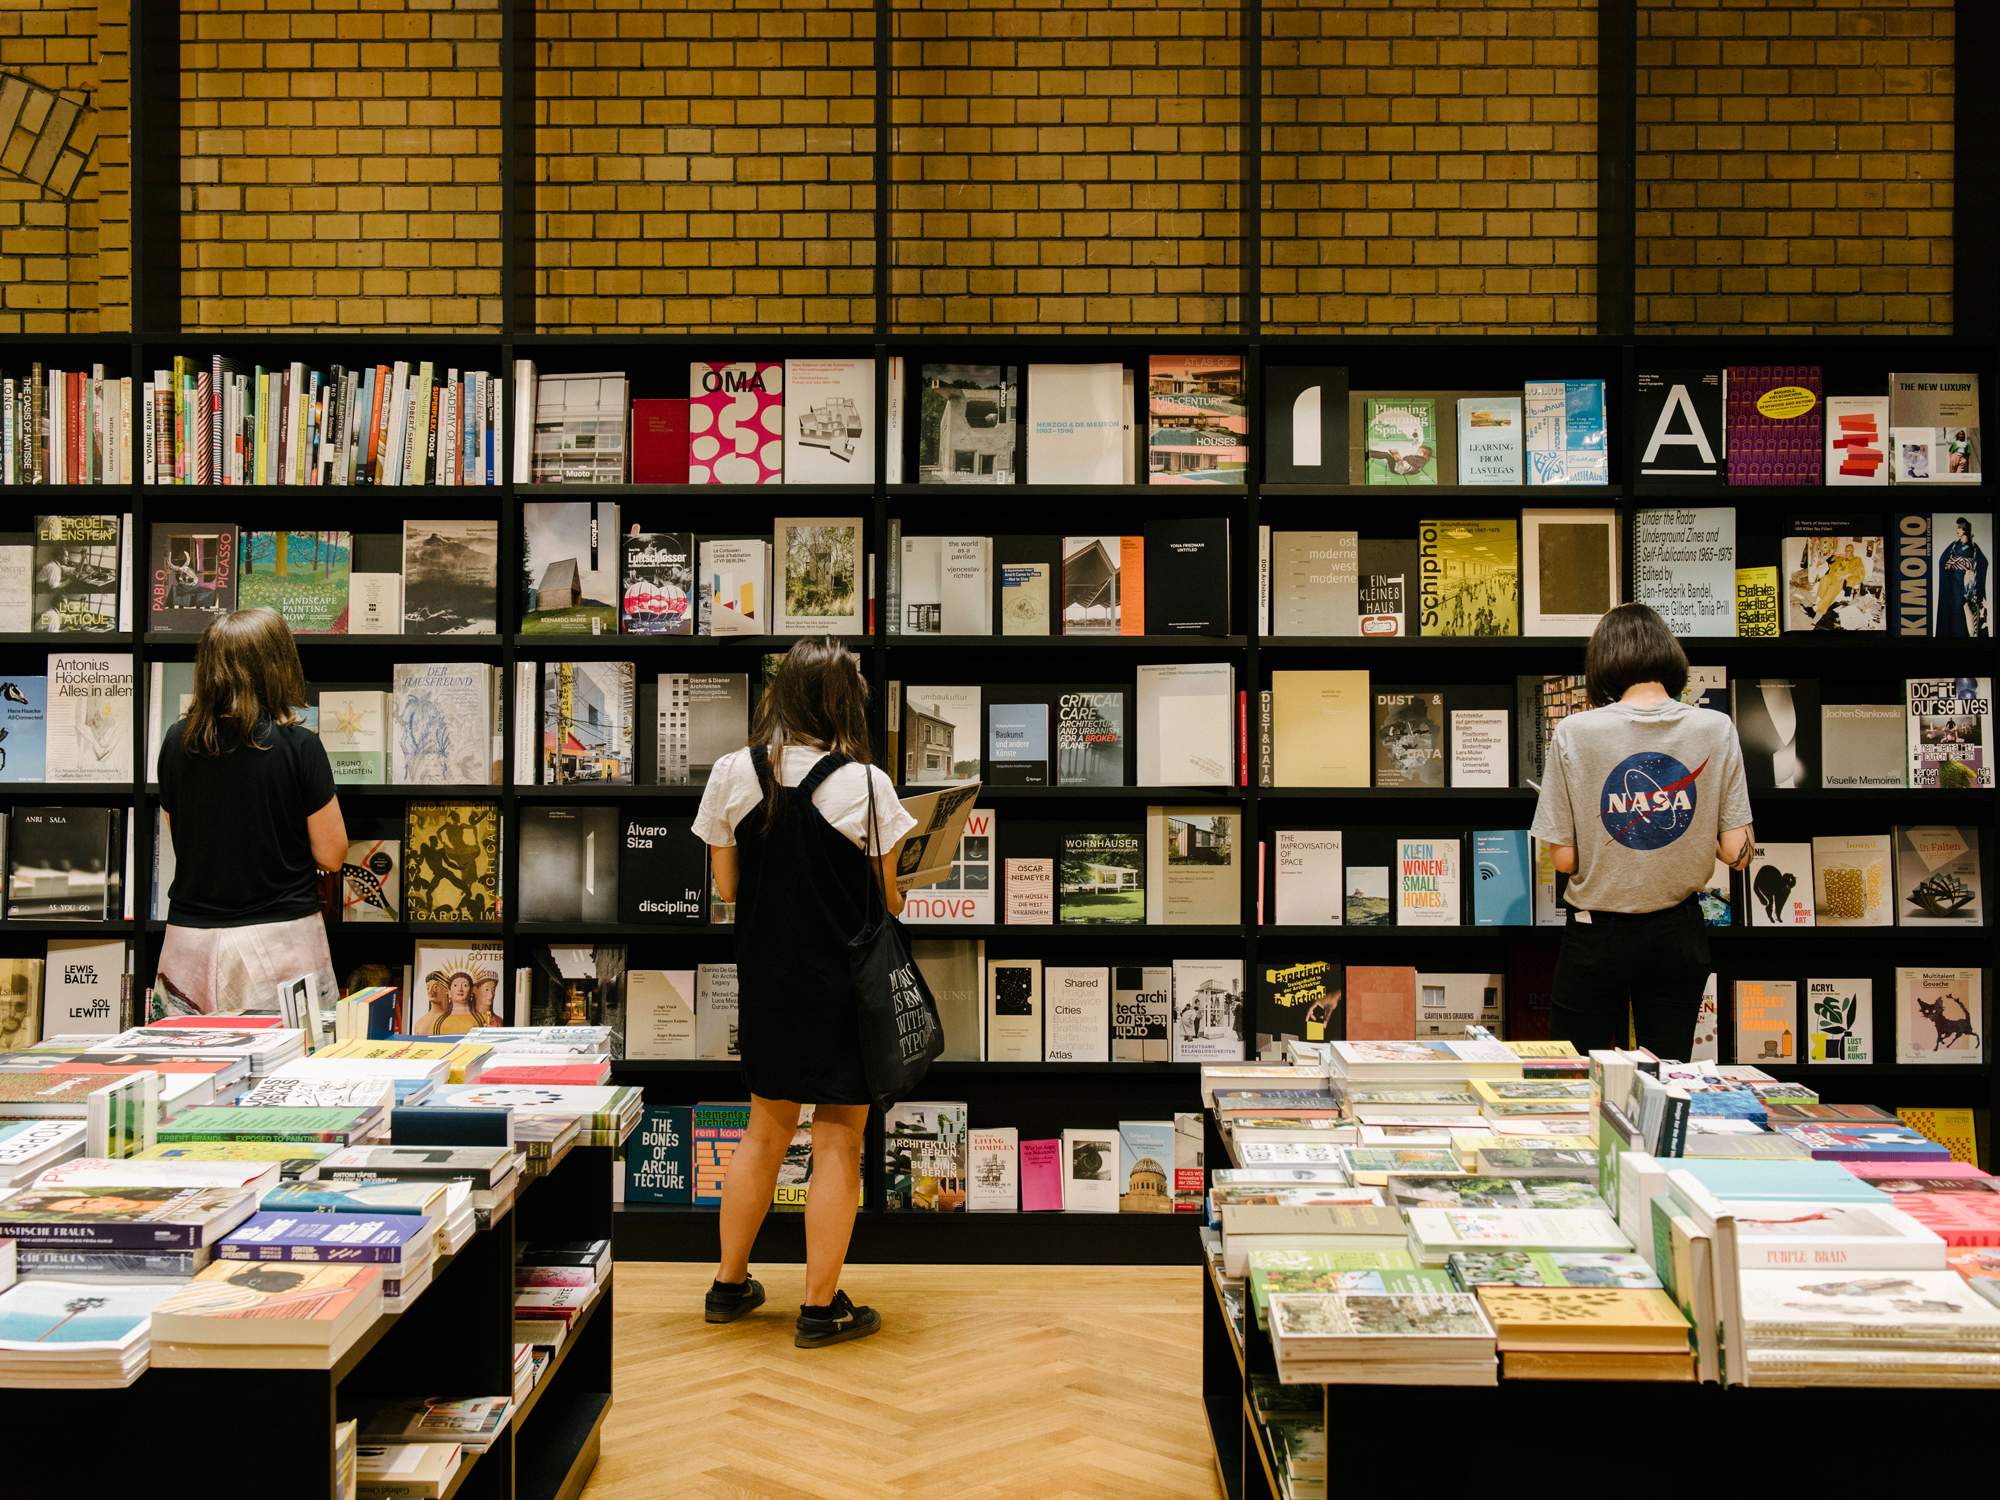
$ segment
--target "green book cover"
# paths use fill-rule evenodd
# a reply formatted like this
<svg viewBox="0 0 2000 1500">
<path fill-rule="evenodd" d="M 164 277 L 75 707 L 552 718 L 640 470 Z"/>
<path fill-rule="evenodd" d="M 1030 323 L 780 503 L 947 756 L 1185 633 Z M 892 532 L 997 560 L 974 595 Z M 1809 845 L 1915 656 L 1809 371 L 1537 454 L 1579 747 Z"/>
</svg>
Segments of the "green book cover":
<svg viewBox="0 0 2000 1500">
<path fill-rule="evenodd" d="M 346 633 L 351 562 L 351 534 L 344 531 L 244 531 L 240 534 L 238 557 L 238 608 L 266 607 L 277 610 L 296 633 Z"/>
<path fill-rule="evenodd" d="M 1372 398 L 1365 401 L 1365 477 L 1368 485 L 1434 485 L 1438 483 L 1436 401 L 1423 397 Z"/>
<path fill-rule="evenodd" d="M 377 1112 L 350 1108 L 210 1106 L 187 1110 L 159 1128 L 158 1138 L 160 1142 L 212 1140 L 345 1140 L 360 1132 Z"/>
</svg>

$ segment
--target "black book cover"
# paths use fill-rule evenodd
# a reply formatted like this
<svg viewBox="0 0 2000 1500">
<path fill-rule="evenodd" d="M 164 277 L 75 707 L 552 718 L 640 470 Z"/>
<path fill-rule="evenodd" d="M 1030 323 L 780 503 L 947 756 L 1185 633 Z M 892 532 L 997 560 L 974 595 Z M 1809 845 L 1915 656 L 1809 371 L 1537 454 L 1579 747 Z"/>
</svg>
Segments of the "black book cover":
<svg viewBox="0 0 2000 1500">
<path fill-rule="evenodd" d="M 1446 785 L 1446 733 L 1444 696 L 1441 692 L 1382 687 L 1373 693 L 1374 786 L 1381 788 L 1442 787 Z"/>
<path fill-rule="evenodd" d="M 512 1113 L 506 1108 L 437 1108 L 399 1107 L 391 1109 L 389 1144 L 402 1146 L 513 1146 Z"/>
<path fill-rule="evenodd" d="M 1346 367 L 1266 365 L 1261 375 L 1265 396 L 1265 479 L 1270 482 L 1346 484 L 1347 478 L 1348 371 Z"/>
<path fill-rule="evenodd" d="M 1359 634 L 1364 637 L 1414 636 L 1415 632 L 1414 610 L 1418 579 L 1418 547 L 1415 538 L 1360 538 L 1357 543 L 1357 605 Z"/>
<path fill-rule="evenodd" d="M 531 922 L 611 922 L 617 916 L 619 879 L 619 813 L 611 806 L 529 805 L 520 809 L 521 920 Z"/>
<path fill-rule="evenodd" d="M 693 835 L 691 819 L 640 814 L 625 817 L 618 867 L 618 913 L 621 924 L 698 925 L 705 921 L 707 878 L 705 846 Z"/>
<path fill-rule="evenodd" d="M 1819 784 L 1821 731 L 1819 685 L 1816 680 L 1736 678 L 1730 683 L 1731 711 L 1744 757 L 1746 784 L 1751 791 L 1811 789 Z"/>
<path fill-rule="evenodd" d="M 1634 412 L 1638 445 L 1638 477 L 1671 481 L 1681 486 L 1699 488 L 1721 485 L 1725 476 L 1722 381 L 1720 370 L 1639 371 L 1635 379 Z"/>
<path fill-rule="evenodd" d="M 995 536 L 992 549 L 994 598 L 993 617 L 997 634 L 1034 636 L 1060 633 L 1061 539 L 1053 535 Z"/>
<path fill-rule="evenodd" d="M 1117 787 L 1127 785 L 1128 719 L 1129 694 L 1125 688 L 1081 688 L 1062 690 L 1056 698 L 1054 724 L 1057 752 L 1057 784 L 1063 786 Z"/>
<path fill-rule="evenodd" d="M 1146 634 L 1186 634 L 1220 636 L 1228 634 L 1230 612 L 1228 523 L 1225 519 L 1148 519 L 1143 528 L 1145 568 L 1144 627 Z"/>
<path fill-rule="evenodd" d="M 113 866 L 122 864 L 122 829 L 114 809 L 98 807 L 15 807 L 8 819 L 6 915 L 10 919 L 101 921 L 118 913 L 110 906 Z"/>
<path fill-rule="evenodd" d="M 985 783 L 996 786 L 1050 786 L 1054 784 L 1057 707 L 1048 690 L 1000 685 L 987 688 L 991 700 L 985 705 Z"/>
<path fill-rule="evenodd" d="M 1294 957 L 1283 962 L 1260 962 L 1253 1011 L 1256 1048 L 1261 1053 L 1267 1044 L 1288 1037 L 1315 1042 L 1345 1038 L 1344 965 L 1322 958 Z"/>
</svg>

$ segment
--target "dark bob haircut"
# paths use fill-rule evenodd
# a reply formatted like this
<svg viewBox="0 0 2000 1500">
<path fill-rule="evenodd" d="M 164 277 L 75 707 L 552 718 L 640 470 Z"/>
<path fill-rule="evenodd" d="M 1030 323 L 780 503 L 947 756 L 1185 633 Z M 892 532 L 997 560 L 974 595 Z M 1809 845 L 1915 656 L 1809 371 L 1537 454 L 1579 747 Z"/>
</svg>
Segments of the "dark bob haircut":
<svg viewBox="0 0 2000 1500">
<path fill-rule="evenodd" d="M 1617 702 L 1634 684 L 1658 681 L 1670 697 L 1679 698 L 1686 688 L 1689 666 L 1682 648 L 1658 613 L 1644 604 L 1630 603 L 1612 609 L 1601 618 L 1587 644 L 1585 666 L 1586 688 L 1593 707 Z"/>
</svg>

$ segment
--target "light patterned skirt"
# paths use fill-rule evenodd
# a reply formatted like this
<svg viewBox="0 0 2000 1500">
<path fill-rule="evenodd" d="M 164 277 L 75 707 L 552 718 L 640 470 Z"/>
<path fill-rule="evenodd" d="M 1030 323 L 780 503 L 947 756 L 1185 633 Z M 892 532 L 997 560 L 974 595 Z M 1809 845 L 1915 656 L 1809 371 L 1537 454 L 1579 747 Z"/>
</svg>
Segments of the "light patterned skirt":
<svg viewBox="0 0 2000 1500">
<path fill-rule="evenodd" d="M 278 1010 L 280 989 L 308 973 L 315 976 L 322 1003 L 329 1005 L 339 993 L 322 916 L 316 914 L 291 920 L 227 928 L 166 927 L 154 992 L 165 1014 L 209 1014 Z"/>
</svg>

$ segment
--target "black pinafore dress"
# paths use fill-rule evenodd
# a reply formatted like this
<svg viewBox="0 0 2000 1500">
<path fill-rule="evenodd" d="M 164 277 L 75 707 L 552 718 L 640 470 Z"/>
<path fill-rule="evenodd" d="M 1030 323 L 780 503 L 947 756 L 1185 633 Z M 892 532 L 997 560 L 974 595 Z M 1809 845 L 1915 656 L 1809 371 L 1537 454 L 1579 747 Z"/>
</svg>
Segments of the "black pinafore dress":
<svg viewBox="0 0 2000 1500">
<path fill-rule="evenodd" d="M 812 800 L 814 789 L 849 760 L 832 752 L 822 757 L 796 787 L 786 788 L 778 817 L 767 825 L 766 811 L 776 776 L 765 745 L 751 746 L 752 763 L 765 798 L 737 823 L 738 891 L 735 932 L 739 987 L 739 1045 L 744 1079 L 752 1093 L 766 1098 L 816 1104 L 865 1104 L 870 1102 L 847 948 L 865 921 L 868 868 L 863 851 L 825 819 Z"/>
</svg>

